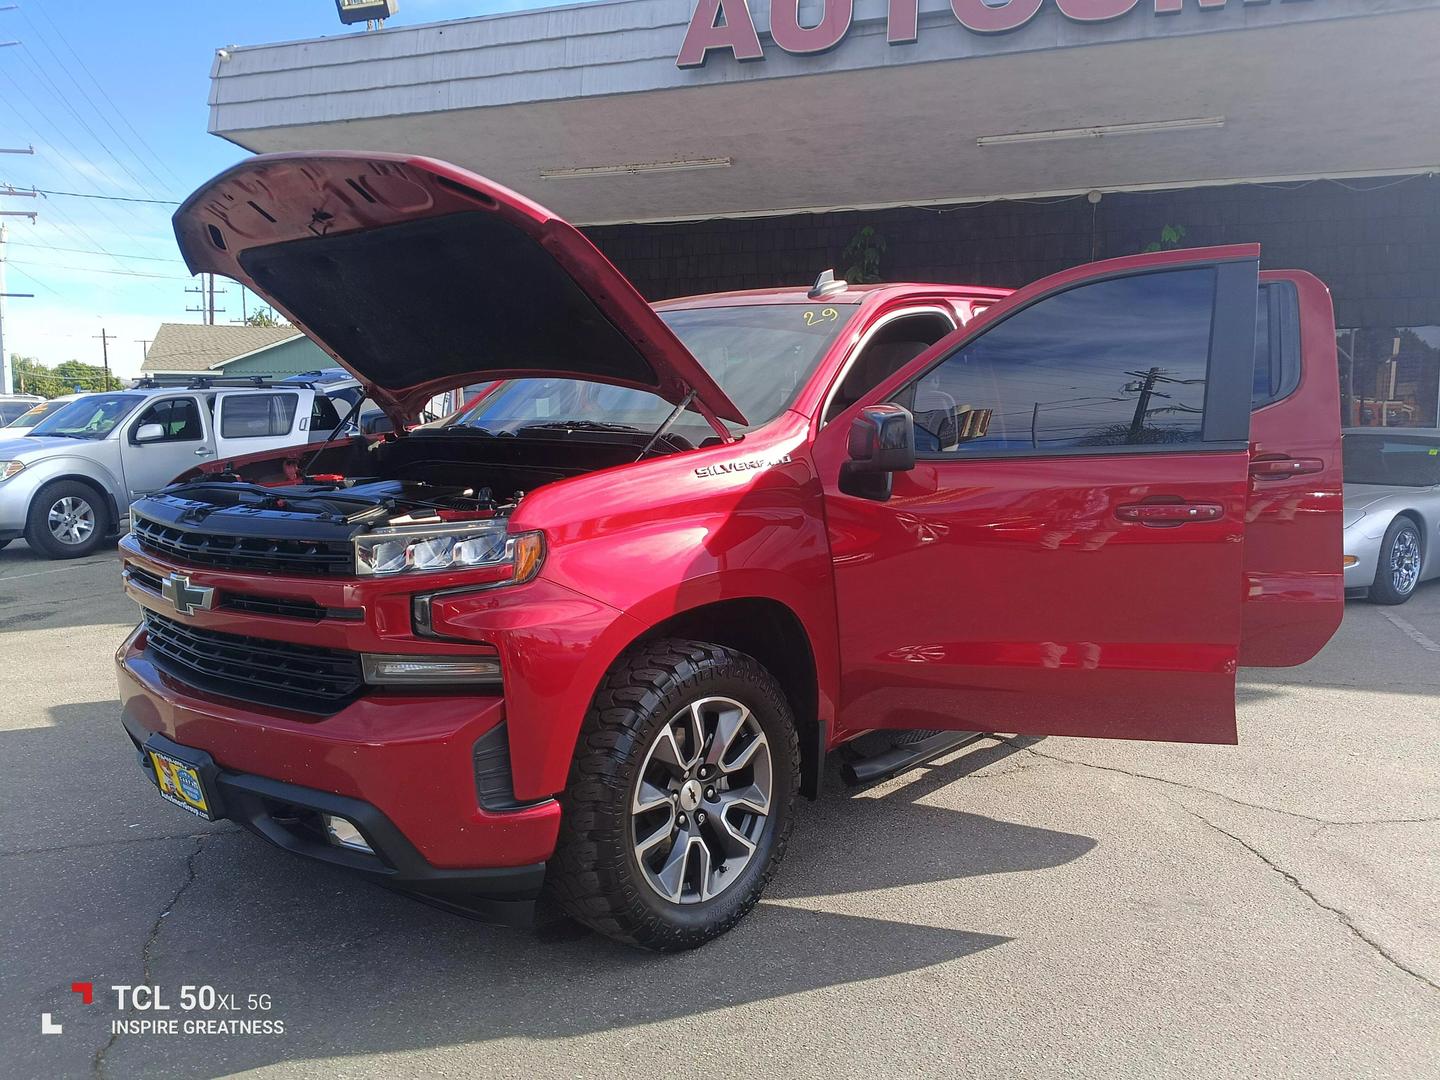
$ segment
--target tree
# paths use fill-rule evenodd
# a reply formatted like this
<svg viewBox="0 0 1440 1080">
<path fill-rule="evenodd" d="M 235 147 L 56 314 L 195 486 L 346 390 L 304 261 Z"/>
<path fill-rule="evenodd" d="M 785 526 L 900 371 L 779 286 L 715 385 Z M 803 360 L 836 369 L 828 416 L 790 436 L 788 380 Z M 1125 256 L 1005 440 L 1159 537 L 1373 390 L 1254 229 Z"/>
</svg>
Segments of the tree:
<svg viewBox="0 0 1440 1080">
<path fill-rule="evenodd" d="M 266 307 L 248 315 L 245 321 L 245 325 L 256 327 L 279 327 L 289 325 L 285 320 L 276 314 L 272 308 Z"/>
<path fill-rule="evenodd" d="M 11 359 L 15 389 L 19 392 L 34 394 L 49 398 L 82 391 L 120 390 L 125 387 L 124 381 L 112 374 L 107 378 L 103 367 L 72 360 L 61 363 L 52 369 L 32 358 L 12 354 Z"/>
<path fill-rule="evenodd" d="M 847 265 L 842 278 L 852 283 L 876 283 L 882 280 L 880 269 L 881 258 L 886 250 L 886 240 L 872 226 L 863 226 L 851 239 L 842 253 L 841 262 Z"/>
</svg>

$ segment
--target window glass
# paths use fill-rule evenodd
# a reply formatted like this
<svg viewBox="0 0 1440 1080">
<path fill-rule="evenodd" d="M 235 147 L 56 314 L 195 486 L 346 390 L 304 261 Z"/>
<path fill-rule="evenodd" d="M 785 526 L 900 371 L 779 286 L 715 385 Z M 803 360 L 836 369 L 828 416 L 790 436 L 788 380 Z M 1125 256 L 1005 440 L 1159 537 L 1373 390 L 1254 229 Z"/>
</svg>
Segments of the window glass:
<svg viewBox="0 0 1440 1080">
<path fill-rule="evenodd" d="M 972 340 L 896 397 L 915 414 L 917 447 L 922 452 L 995 452 L 1065 450 L 1133 445 L 1186 444 L 1200 441 L 1216 276 L 1211 267 L 1142 274 L 1084 285 L 1040 300 Z"/>
<path fill-rule="evenodd" d="M 1343 426 L 1406 427 L 1435 427 L 1440 421 L 1440 325 L 1378 326 L 1336 331 L 1341 386 L 1342 420 Z"/>
<path fill-rule="evenodd" d="M 1257 313 L 1252 408 L 1259 408 L 1287 396 L 1299 383 L 1299 322 L 1298 299 L 1293 285 L 1286 281 L 1261 284 Z"/>
<path fill-rule="evenodd" d="M 1343 475 L 1345 484 L 1421 487 L 1440 485 L 1440 437 L 1422 436 L 1387 435 L 1376 433 L 1347 433 L 1343 439 Z"/>
<path fill-rule="evenodd" d="M 31 409 L 34 403 L 27 401 L 0 401 L 0 426 L 6 425 L 18 418 Z"/>
<path fill-rule="evenodd" d="M 333 402 L 326 396 L 317 393 L 313 401 L 310 428 L 312 433 L 317 432 L 327 434 L 340 424 L 341 418 Z"/>
<path fill-rule="evenodd" d="M 95 393 L 76 398 L 45 417 L 30 430 L 29 435 L 35 437 L 45 436 L 95 440 L 107 437 L 125 417 L 145 399 L 141 395 L 117 393 Z"/>
<path fill-rule="evenodd" d="M 198 407 L 194 399 L 189 397 L 168 399 L 157 402 L 144 411 L 130 431 L 132 441 L 139 427 L 148 424 L 159 424 L 165 432 L 163 439 L 153 441 L 196 441 L 204 438 L 204 429 L 200 419 Z"/>
<path fill-rule="evenodd" d="M 226 438 L 279 437 L 289 433 L 293 424 L 298 397 L 295 393 L 227 395 L 221 403 L 221 435 Z"/>
</svg>

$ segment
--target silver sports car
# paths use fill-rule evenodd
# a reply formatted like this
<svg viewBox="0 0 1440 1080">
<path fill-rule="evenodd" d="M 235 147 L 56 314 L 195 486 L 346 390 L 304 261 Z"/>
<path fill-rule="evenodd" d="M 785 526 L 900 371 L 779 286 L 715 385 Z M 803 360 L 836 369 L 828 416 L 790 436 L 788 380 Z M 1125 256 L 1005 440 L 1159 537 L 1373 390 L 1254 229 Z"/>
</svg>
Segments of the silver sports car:
<svg viewBox="0 0 1440 1080">
<path fill-rule="evenodd" d="M 1372 428 L 1345 429 L 1343 437 L 1344 501 L 1344 576 L 1347 595 L 1366 595 L 1373 603 L 1404 604 L 1420 582 L 1440 576 L 1440 450 L 1440 429 Z"/>
</svg>

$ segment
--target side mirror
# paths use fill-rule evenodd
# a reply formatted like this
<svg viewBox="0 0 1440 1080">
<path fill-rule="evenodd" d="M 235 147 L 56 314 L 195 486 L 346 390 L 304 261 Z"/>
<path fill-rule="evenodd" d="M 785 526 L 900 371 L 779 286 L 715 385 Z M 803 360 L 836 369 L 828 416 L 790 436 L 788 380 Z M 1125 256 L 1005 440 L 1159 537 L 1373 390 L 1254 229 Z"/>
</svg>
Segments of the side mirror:
<svg viewBox="0 0 1440 1080">
<path fill-rule="evenodd" d="M 139 425 L 135 431 L 134 438 L 137 443 L 145 443 L 160 440 L 165 437 L 165 430 L 162 424 L 155 423 Z"/>
<path fill-rule="evenodd" d="M 379 434 L 393 432 L 394 426 L 390 418 L 383 411 L 363 414 L 359 420 L 360 431 L 364 434 Z"/>
<path fill-rule="evenodd" d="M 849 458 L 842 466 L 839 481 L 840 490 L 848 494 L 882 501 L 891 498 L 893 473 L 914 469 L 916 448 L 913 416 L 907 409 L 895 404 L 882 404 L 864 408 L 853 420 L 848 436 L 847 446 Z"/>
</svg>

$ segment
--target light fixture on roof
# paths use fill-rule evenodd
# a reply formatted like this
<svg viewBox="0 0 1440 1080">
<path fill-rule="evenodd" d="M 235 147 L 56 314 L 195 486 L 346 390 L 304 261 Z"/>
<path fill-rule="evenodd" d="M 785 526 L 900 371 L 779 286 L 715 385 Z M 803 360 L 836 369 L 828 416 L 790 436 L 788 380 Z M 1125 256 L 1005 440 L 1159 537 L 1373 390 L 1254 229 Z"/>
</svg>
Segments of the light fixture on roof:
<svg viewBox="0 0 1440 1080">
<path fill-rule="evenodd" d="M 845 279 L 836 279 L 833 269 L 826 269 L 819 274 L 815 282 L 807 293 L 807 297 L 813 300 L 820 300 L 844 292 L 850 285 Z"/>
<path fill-rule="evenodd" d="M 549 169 L 540 170 L 539 175 L 542 180 L 573 179 L 661 172 L 669 172 L 730 167 L 733 163 L 731 157 L 708 157 L 661 161 Z"/>
<path fill-rule="evenodd" d="M 1224 125 L 1224 116 L 1180 118 L 1170 120 L 1093 126 L 981 136 L 976 141 L 978 146 L 1094 138 L 1220 127 Z"/>
</svg>

